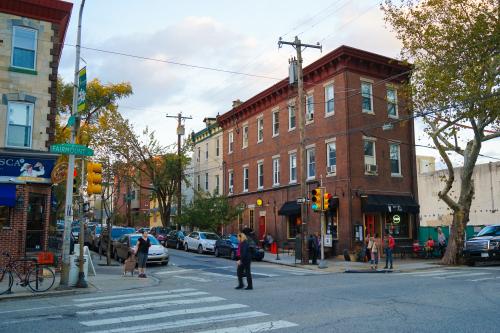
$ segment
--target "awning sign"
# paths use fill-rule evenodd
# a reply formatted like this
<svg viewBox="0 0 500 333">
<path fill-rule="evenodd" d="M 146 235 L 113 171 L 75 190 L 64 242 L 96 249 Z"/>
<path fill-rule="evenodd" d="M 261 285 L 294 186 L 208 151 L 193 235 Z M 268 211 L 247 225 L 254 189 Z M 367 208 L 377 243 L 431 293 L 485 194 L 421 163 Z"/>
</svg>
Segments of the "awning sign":
<svg viewBox="0 0 500 333">
<path fill-rule="evenodd" d="M 8 178 L 9 181 L 16 181 L 40 183 L 51 183 L 51 174 L 55 164 L 56 159 L 41 158 L 31 157 L 0 155 L 0 178 Z"/>
<path fill-rule="evenodd" d="M 402 212 L 403 210 L 402 206 L 401 205 L 389 204 L 388 205 L 388 211 L 391 212 Z"/>
</svg>

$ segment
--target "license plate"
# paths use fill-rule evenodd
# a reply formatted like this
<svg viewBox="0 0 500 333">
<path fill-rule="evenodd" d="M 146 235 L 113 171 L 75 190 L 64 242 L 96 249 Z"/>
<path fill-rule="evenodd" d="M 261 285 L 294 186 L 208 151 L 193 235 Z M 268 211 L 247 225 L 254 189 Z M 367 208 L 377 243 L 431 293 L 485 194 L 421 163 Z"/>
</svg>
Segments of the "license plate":
<svg viewBox="0 0 500 333">
<path fill-rule="evenodd" d="M 481 253 L 481 257 L 486 258 L 490 257 L 489 256 L 489 254 L 487 253 Z"/>
</svg>

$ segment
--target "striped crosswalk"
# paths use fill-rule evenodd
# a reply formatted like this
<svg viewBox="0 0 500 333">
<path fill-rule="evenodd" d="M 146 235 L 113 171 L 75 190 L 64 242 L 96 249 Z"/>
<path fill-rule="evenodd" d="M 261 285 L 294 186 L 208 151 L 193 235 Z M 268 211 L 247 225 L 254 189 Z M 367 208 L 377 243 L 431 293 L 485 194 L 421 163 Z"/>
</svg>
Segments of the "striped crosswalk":
<svg viewBox="0 0 500 333">
<path fill-rule="evenodd" d="M 451 268 L 435 269 L 424 271 L 420 271 L 404 273 L 398 275 L 417 277 L 428 278 L 443 280 L 459 280 L 463 281 L 476 282 L 496 280 L 500 280 L 500 267 L 487 267 L 483 268 L 472 268 L 468 269 L 460 268 Z"/>
<path fill-rule="evenodd" d="M 86 332 L 101 333 L 137 332 L 174 331 L 206 333 L 244 333 L 282 330 L 283 332 L 298 325 L 282 319 L 268 320 L 270 314 L 259 311 L 254 311 L 247 305 L 239 303 L 233 303 L 224 298 L 212 295 L 210 293 L 192 288 L 165 290 L 154 292 L 135 292 L 97 297 L 86 297 L 73 299 L 74 306 L 78 309 L 76 313 L 79 324 L 87 328 Z M 248 322 L 253 320 L 258 320 L 258 322 Z M 211 327 L 208 331 L 207 324 Z"/>
</svg>

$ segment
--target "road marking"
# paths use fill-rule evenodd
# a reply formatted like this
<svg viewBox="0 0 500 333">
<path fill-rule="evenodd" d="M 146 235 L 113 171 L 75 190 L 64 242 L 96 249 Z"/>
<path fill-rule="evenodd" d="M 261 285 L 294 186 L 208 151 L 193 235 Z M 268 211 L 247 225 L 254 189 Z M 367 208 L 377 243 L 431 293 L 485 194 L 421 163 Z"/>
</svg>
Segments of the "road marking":
<svg viewBox="0 0 500 333">
<path fill-rule="evenodd" d="M 189 276 L 183 276 L 175 275 L 171 277 L 177 278 L 189 280 L 197 282 L 211 282 L 211 280 L 199 277 Z"/>
<path fill-rule="evenodd" d="M 273 321 L 254 324 L 244 326 L 223 328 L 218 329 L 201 331 L 196 333 L 248 333 L 261 332 L 273 330 L 298 326 L 297 324 L 291 322 L 285 321 L 279 320 L 281 321 Z"/>
<path fill-rule="evenodd" d="M 455 270 L 451 271 L 437 272 L 426 274 L 415 275 L 415 276 L 420 277 L 431 277 L 445 275 L 451 275 L 458 274 L 462 273 L 462 272 Z"/>
<path fill-rule="evenodd" d="M 183 319 L 169 322 L 165 322 L 157 324 L 145 325 L 144 324 L 136 326 L 127 327 L 96 331 L 91 333 L 109 333 L 134 332 L 148 332 L 171 329 L 203 324 L 204 325 L 221 322 L 260 317 L 269 315 L 265 313 L 254 311 L 250 311 L 252 312 L 237 313 L 207 317 L 203 317 L 187 319 Z"/>
<path fill-rule="evenodd" d="M 103 305 L 120 304 L 126 302 L 137 302 L 138 300 L 145 301 L 158 300 L 176 298 L 184 297 L 189 296 L 195 296 L 208 295 L 208 292 L 201 292 L 197 291 L 195 292 L 185 293 L 181 293 L 162 295 L 151 296 L 147 297 L 133 296 L 132 298 L 120 299 L 115 299 L 96 302 L 92 302 L 76 304 L 74 306 L 81 307 L 101 306 Z"/>
<path fill-rule="evenodd" d="M 421 271 L 405 273 L 401 273 L 398 275 L 424 275 L 438 273 L 442 273 L 447 271 L 444 270 L 430 270 L 432 271 L 427 271 L 425 272 Z"/>
<path fill-rule="evenodd" d="M 489 280 L 491 280 L 495 279 L 500 278 L 500 277 L 490 277 L 488 278 L 484 278 L 478 279 L 468 280 L 466 281 L 475 282 Z"/>
<path fill-rule="evenodd" d="M 216 269 L 223 269 L 234 268 L 234 266 L 222 266 L 218 267 L 213 267 Z"/>
<path fill-rule="evenodd" d="M 169 294 L 176 293 L 182 293 L 187 292 L 196 291 L 196 289 L 190 288 L 187 288 L 183 289 L 179 289 L 163 291 L 150 292 L 136 293 L 124 294 L 109 296 L 98 297 L 92 298 L 93 297 L 74 299 L 72 300 L 75 302 L 95 301 L 112 299 L 127 298 L 135 296 L 141 297 L 151 295 Z"/>
<path fill-rule="evenodd" d="M 195 314 L 218 311 L 225 310 L 245 308 L 249 306 L 241 304 L 228 304 L 226 305 L 214 306 L 197 308 L 183 309 L 140 315 L 111 318 L 99 320 L 86 321 L 80 322 L 80 324 L 91 327 L 93 326 L 106 325 L 112 324 L 123 323 L 135 321 L 157 319 L 169 317 L 182 315 Z"/>
<path fill-rule="evenodd" d="M 15 324 L 23 322 L 29 322 L 45 320 L 57 319 L 61 319 L 64 317 L 61 315 L 47 315 L 47 316 L 32 318 L 27 318 L 21 319 L 21 318 L 13 320 L 8 321 L 0 322 L 0 325 L 6 325 Z"/>
<path fill-rule="evenodd" d="M 159 308 L 166 306 L 177 305 L 194 304 L 208 302 L 217 302 L 225 300 L 224 298 L 220 297 L 211 296 L 211 297 L 198 298 L 194 299 L 186 299 L 165 301 L 161 302 L 157 302 L 150 304 L 138 304 L 126 306 L 118 307 L 114 307 L 101 309 L 89 310 L 76 312 L 77 315 L 87 315 L 113 313 L 126 311 L 137 310 L 141 310 Z M 137 300 L 140 301 L 140 299 Z"/>
<path fill-rule="evenodd" d="M 179 274 L 189 272 L 193 272 L 197 270 L 191 269 L 180 269 L 178 270 L 167 271 L 163 271 L 156 273 L 153 274 L 158 275 L 175 274 Z"/>
<path fill-rule="evenodd" d="M 209 272 L 204 272 L 206 273 L 201 273 L 204 275 L 218 277 L 233 279 L 234 279 L 235 275 L 233 274 L 225 274 Z"/>
<path fill-rule="evenodd" d="M 277 277 L 281 275 L 272 274 L 268 274 L 253 272 L 250 273 L 253 275 L 259 276 L 272 277 Z"/>
<path fill-rule="evenodd" d="M 434 276 L 434 278 L 441 279 L 453 278 L 460 277 L 476 276 L 483 275 L 488 275 L 493 273 L 482 272 L 484 273 L 479 272 L 477 273 L 473 273 L 461 274 L 448 276 L 444 277 L 438 276 Z"/>
<path fill-rule="evenodd" d="M 1 311 L 0 314 L 13 313 L 18 312 L 22 312 L 40 310 L 51 309 L 67 307 L 74 307 L 74 305 L 72 304 L 67 304 L 69 305 L 50 306 L 39 307 L 31 308 L 26 308 L 13 310 Z"/>
</svg>

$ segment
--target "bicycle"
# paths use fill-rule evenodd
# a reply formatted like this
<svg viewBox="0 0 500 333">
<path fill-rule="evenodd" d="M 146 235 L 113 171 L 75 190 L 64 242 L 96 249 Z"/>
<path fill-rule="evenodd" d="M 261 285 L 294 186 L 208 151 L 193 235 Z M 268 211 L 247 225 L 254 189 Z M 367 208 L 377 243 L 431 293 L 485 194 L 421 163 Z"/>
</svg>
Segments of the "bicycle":
<svg viewBox="0 0 500 333">
<path fill-rule="evenodd" d="M 11 289 L 14 283 L 14 275 L 18 277 L 18 282 L 15 284 L 24 287 L 28 286 L 33 292 L 44 292 L 50 289 L 55 284 L 55 272 L 49 267 L 44 265 L 40 265 L 36 259 L 23 258 L 21 259 L 13 260 L 10 254 L 6 252 L 1 254 L 8 259 L 6 266 L 0 269 L 0 295 L 7 293 L 12 293 Z M 26 268 L 26 263 L 30 263 L 31 267 Z"/>
</svg>

